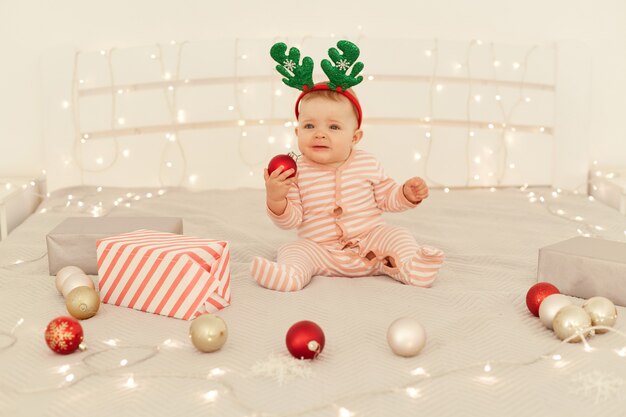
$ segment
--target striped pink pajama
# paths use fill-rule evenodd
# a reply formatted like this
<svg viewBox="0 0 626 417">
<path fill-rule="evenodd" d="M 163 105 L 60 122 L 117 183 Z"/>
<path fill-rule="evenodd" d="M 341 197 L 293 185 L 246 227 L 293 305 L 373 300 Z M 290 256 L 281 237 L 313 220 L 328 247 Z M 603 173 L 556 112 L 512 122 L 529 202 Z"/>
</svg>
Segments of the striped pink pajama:
<svg viewBox="0 0 626 417">
<path fill-rule="evenodd" d="M 297 180 L 287 196 L 288 204 L 284 213 L 278 217 L 268 209 L 268 214 L 276 225 L 284 229 L 298 228 L 300 240 L 286 244 L 279 248 L 276 263 L 260 257 L 254 257 L 251 267 L 251 275 L 261 286 L 282 291 L 296 291 L 306 286 L 314 275 L 356 277 L 385 274 L 408 285 L 430 286 L 443 262 L 443 252 L 434 248 L 418 245 L 412 235 L 404 228 L 387 225 L 381 217 L 383 211 L 398 212 L 417 206 L 404 198 L 401 186 L 385 175 L 377 160 L 372 155 L 355 149 L 346 162 L 338 168 L 323 166 L 308 160 L 303 156 L 299 158 Z"/>
</svg>

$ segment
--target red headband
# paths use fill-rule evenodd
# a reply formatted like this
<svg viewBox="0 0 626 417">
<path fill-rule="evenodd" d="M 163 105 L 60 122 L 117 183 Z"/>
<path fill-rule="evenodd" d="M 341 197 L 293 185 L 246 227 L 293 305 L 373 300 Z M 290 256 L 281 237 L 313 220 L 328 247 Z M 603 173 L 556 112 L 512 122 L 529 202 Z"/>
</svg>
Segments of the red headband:
<svg viewBox="0 0 626 417">
<path fill-rule="evenodd" d="M 335 91 L 340 94 L 347 98 L 353 105 L 356 108 L 358 116 L 358 128 L 360 128 L 362 119 L 362 111 L 359 102 L 356 97 L 347 91 L 342 90 L 342 88 L 338 86 L 335 90 L 331 90 L 329 86 L 325 83 L 320 83 L 315 85 L 310 89 L 302 92 L 297 99 L 295 105 L 295 111 L 296 119 L 300 118 L 299 117 L 299 104 L 302 98 L 307 94 L 313 91 L 318 91 L 322 90 Z"/>
</svg>

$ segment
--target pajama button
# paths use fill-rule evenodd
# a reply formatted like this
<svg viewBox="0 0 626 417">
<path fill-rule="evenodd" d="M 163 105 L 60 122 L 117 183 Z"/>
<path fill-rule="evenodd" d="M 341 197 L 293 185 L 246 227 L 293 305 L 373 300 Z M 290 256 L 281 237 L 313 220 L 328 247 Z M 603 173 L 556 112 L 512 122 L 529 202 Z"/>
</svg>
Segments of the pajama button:
<svg viewBox="0 0 626 417">
<path fill-rule="evenodd" d="M 339 216 L 343 213 L 343 209 L 339 206 L 337 206 L 333 211 L 333 213 L 335 216 Z"/>
</svg>

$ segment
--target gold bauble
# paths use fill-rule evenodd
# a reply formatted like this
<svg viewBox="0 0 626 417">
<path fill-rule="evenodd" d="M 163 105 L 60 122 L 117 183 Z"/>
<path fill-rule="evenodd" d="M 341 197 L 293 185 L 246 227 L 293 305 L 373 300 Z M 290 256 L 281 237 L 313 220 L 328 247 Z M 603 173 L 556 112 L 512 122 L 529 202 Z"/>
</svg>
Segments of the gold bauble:
<svg viewBox="0 0 626 417">
<path fill-rule="evenodd" d="M 553 323 L 553 328 L 555 333 L 562 341 L 572 336 L 581 333 L 585 329 L 591 326 L 591 319 L 585 310 L 581 307 L 574 305 L 568 305 L 560 309 L 554 318 Z M 580 336 L 569 340 L 570 343 L 583 341 Z M 586 331 L 584 334 L 585 338 L 590 335 L 592 331 Z"/>
<path fill-rule="evenodd" d="M 75 288 L 69 292 L 66 298 L 66 306 L 68 311 L 73 317 L 81 320 L 93 317 L 99 309 L 100 305 L 100 298 L 98 294 L 94 289 L 87 286 L 81 286 Z"/>
<path fill-rule="evenodd" d="M 589 315 L 593 326 L 601 326 L 612 327 L 615 323 L 617 319 L 617 310 L 612 301 L 604 297 L 597 296 L 591 298 L 584 303 L 582 307 Z M 596 333 L 604 333 L 608 331 L 604 329 L 595 329 Z"/>
<path fill-rule="evenodd" d="M 189 336 L 193 345 L 199 350 L 203 352 L 213 352 L 220 349 L 226 341 L 228 336 L 228 330 L 225 322 L 218 316 L 210 314 L 203 314 L 194 319 L 191 324 L 189 332 Z"/>
</svg>

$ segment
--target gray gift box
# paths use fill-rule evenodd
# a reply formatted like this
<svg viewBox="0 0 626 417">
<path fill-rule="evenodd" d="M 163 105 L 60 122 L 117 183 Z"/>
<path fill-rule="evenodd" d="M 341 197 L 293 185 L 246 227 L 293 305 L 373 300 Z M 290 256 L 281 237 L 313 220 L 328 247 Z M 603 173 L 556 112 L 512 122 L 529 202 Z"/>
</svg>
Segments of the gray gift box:
<svg viewBox="0 0 626 417">
<path fill-rule="evenodd" d="M 537 277 L 538 282 L 549 282 L 556 286 L 562 294 L 586 299 L 596 296 L 602 296 L 611 300 L 617 305 L 626 306 L 626 243 L 586 237 L 577 237 L 539 249 L 539 255 Z"/>
<path fill-rule="evenodd" d="M 71 265 L 79 267 L 87 274 L 98 275 L 96 251 L 96 241 L 110 236 L 142 229 L 147 229 L 178 234 L 183 234 L 183 223 L 181 218 L 167 217 L 71 217 L 66 219 L 48 234 L 46 238 L 50 274 L 55 275 L 61 268 Z"/>
</svg>

